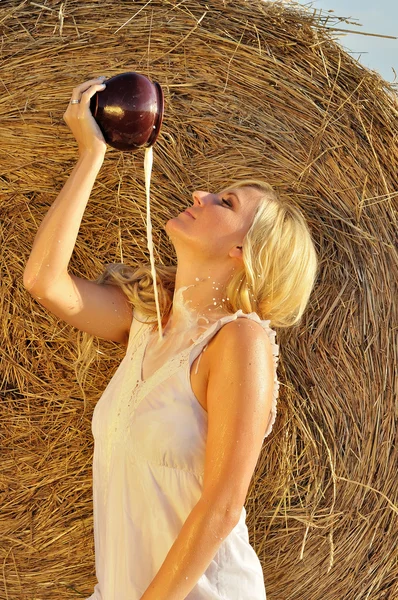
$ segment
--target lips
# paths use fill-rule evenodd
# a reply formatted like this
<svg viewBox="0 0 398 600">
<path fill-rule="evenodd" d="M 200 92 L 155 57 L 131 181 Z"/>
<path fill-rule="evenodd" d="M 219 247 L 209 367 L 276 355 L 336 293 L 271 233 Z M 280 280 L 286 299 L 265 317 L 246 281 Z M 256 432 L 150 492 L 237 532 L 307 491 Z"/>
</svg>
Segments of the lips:
<svg viewBox="0 0 398 600">
<path fill-rule="evenodd" d="M 187 214 L 192 218 L 195 219 L 195 218 L 191 212 L 187 209 L 188 210 L 182 211 Z"/>
</svg>

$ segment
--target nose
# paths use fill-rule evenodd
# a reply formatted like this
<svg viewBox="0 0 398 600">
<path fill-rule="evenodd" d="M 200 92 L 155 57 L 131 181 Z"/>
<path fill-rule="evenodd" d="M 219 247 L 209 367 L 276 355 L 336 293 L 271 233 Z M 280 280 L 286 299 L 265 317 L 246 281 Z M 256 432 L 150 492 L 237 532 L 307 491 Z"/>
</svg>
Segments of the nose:
<svg viewBox="0 0 398 600">
<path fill-rule="evenodd" d="M 206 202 L 206 197 L 209 197 L 210 195 L 209 193 L 204 191 L 203 191 L 198 190 L 194 191 L 192 195 L 194 203 L 194 205 L 201 206 Z"/>
</svg>

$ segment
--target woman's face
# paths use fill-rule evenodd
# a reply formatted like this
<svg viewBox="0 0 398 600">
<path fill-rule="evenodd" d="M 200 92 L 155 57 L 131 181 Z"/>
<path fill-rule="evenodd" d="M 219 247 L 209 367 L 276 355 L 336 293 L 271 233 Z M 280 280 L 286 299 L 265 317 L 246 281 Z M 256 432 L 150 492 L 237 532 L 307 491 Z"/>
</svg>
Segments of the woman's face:
<svg viewBox="0 0 398 600">
<path fill-rule="evenodd" d="M 195 191 L 192 196 L 193 204 L 187 209 L 168 221 L 165 228 L 168 235 L 175 247 L 176 251 L 191 248 L 199 252 L 202 258 L 227 258 L 231 256 L 230 251 L 237 246 L 242 246 L 243 240 L 251 225 L 258 205 L 263 194 L 259 190 L 249 187 L 244 187 L 216 193 L 201 191 Z"/>
</svg>

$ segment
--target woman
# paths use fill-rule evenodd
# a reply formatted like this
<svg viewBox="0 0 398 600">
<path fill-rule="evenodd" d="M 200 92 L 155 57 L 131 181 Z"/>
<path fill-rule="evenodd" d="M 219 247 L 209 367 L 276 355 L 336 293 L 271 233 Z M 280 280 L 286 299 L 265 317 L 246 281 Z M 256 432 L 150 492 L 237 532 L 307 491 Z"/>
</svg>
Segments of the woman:
<svg viewBox="0 0 398 600">
<path fill-rule="evenodd" d="M 83 332 L 127 345 L 126 354 L 94 410 L 92 426 L 95 441 L 93 465 L 94 522 L 97 583 L 91 600 L 266 599 L 262 567 L 248 539 L 244 503 L 264 438 L 270 433 L 276 416 L 278 347 L 270 324 L 287 327 L 299 322 L 307 304 L 316 276 L 317 257 L 307 224 L 299 209 L 279 199 L 268 184 L 256 181 L 240 182 L 218 193 L 195 191 L 192 206 L 167 222 L 166 231 L 176 250 L 177 267 L 158 267 L 158 283 L 164 331 L 159 340 L 152 280 L 147 264 L 137 269 L 112 264 L 96 282 L 85 280 L 67 272 L 84 210 L 106 151 L 106 143 L 88 107 L 91 96 L 105 88 L 100 77 L 75 88 L 64 118 L 78 142 L 79 160 L 39 228 L 24 274 L 24 285 L 44 307 Z M 82 354 L 87 369 L 90 343 L 85 343 Z"/>
</svg>

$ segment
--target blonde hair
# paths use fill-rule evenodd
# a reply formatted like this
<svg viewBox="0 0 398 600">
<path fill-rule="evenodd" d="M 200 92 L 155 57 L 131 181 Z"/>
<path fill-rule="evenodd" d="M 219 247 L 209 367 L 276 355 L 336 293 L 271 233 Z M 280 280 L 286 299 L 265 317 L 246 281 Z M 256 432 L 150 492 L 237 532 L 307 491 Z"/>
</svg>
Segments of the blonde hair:
<svg viewBox="0 0 398 600">
<path fill-rule="evenodd" d="M 243 241 L 243 268 L 234 274 L 226 289 L 225 310 L 233 314 L 240 309 L 245 313 L 256 312 L 261 319 L 270 320 L 271 327 L 291 327 L 300 323 L 316 279 L 318 264 L 317 255 L 308 225 L 300 209 L 284 199 L 280 198 L 268 183 L 257 180 L 242 180 L 228 186 L 223 192 L 248 186 L 262 193 L 253 221 Z M 110 264 L 95 282 L 117 285 L 122 289 L 132 306 L 147 318 L 153 329 L 157 329 L 157 322 L 153 283 L 149 264 L 144 264 L 137 268 L 121 264 Z M 162 320 L 166 322 L 172 307 L 175 282 L 176 266 L 157 265 L 157 284 Z M 78 357 L 75 364 L 77 378 L 82 388 L 89 367 L 95 356 L 93 349 L 93 336 L 79 331 L 78 348 Z"/>
<path fill-rule="evenodd" d="M 247 187 L 251 187 L 263 193 L 250 228 L 243 242 L 243 260 L 244 266 L 241 272 L 234 275 L 227 290 L 231 303 L 233 313 L 240 308 L 246 313 L 255 312 L 263 319 L 270 319 L 272 327 L 290 327 L 300 323 L 316 279 L 318 268 L 317 255 L 309 227 L 300 209 L 285 199 L 280 198 L 270 184 L 257 180 L 243 180 L 229 186 L 225 191 Z"/>
</svg>

